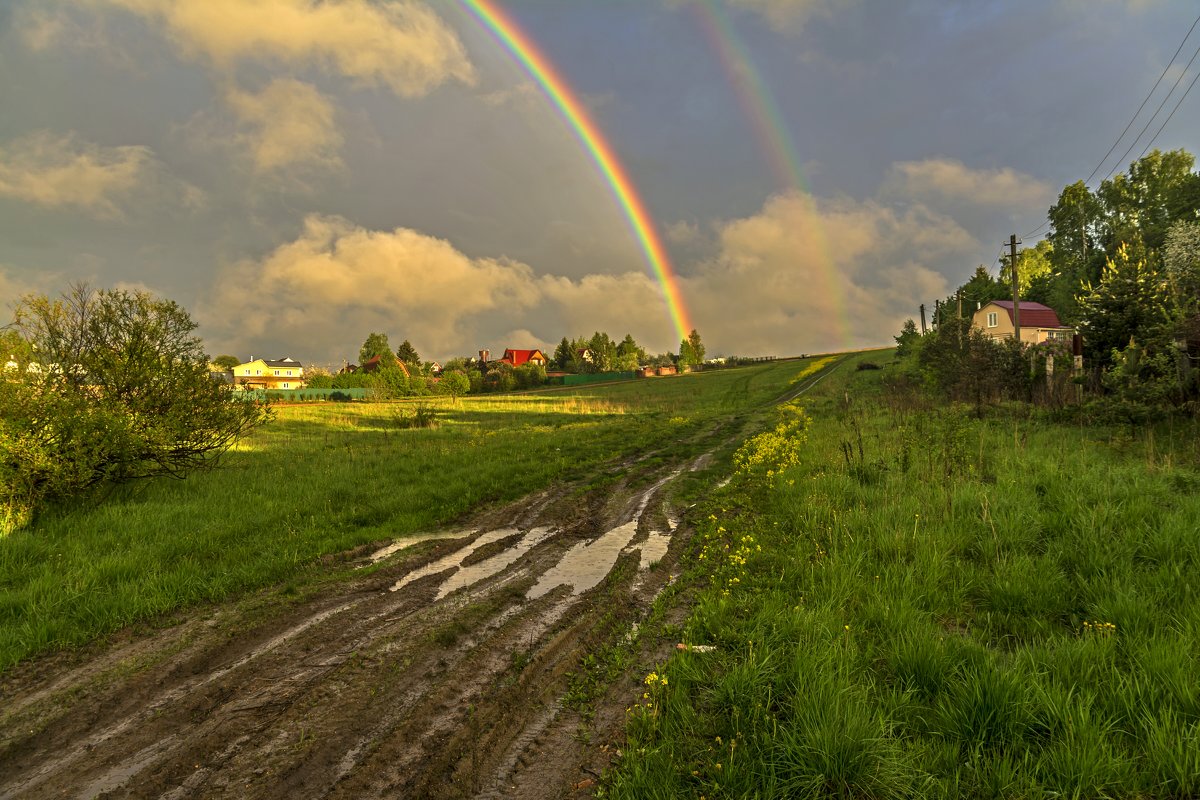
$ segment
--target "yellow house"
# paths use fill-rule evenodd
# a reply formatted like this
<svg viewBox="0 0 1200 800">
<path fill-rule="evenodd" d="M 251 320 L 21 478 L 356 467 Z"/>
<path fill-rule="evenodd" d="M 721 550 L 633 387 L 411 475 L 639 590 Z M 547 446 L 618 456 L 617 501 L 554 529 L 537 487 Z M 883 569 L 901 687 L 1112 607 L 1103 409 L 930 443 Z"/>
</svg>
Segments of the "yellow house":
<svg viewBox="0 0 1200 800">
<path fill-rule="evenodd" d="M 234 385 L 239 388 L 268 390 L 281 389 L 297 389 L 304 388 L 304 369 L 302 364 L 289 357 L 277 360 L 255 359 L 236 366 L 233 370 Z"/>
<path fill-rule="evenodd" d="M 1028 344 L 1040 344 L 1047 341 L 1070 341 L 1076 332 L 1074 328 L 1062 325 L 1055 311 L 1040 303 L 1021 300 L 1019 308 L 1021 327 L 1021 342 Z M 995 300 L 984 305 L 973 315 L 972 324 L 990 338 L 1011 338 L 1016 330 L 1013 321 L 1013 302 L 1009 300 Z"/>
</svg>

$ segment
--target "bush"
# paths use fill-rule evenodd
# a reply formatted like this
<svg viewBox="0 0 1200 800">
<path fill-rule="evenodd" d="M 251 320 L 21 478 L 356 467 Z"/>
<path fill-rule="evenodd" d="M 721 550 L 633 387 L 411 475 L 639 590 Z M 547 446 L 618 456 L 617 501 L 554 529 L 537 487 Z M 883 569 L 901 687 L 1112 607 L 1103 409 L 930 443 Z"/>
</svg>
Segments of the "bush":
<svg viewBox="0 0 1200 800">
<path fill-rule="evenodd" d="M 23 526 L 48 502 L 89 492 L 99 486 L 164 475 L 181 479 L 192 470 L 214 466 L 218 456 L 244 434 L 270 418 L 270 408 L 209 378 L 208 358 L 192 332 L 197 327 L 185 310 L 172 301 L 156 299 L 146 292 L 95 291 L 78 284 L 57 300 L 30 294 L 19 303 L 7 340 L 15 363 L 0 373 L 0 535 Z"/>
</svg>

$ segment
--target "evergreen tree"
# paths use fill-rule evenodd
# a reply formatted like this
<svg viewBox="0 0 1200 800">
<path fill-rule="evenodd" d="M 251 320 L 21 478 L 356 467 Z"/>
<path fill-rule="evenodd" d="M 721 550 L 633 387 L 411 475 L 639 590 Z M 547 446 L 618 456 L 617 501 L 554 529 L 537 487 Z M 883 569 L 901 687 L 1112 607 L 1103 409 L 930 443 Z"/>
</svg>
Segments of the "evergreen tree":
<svg viewBox="0 0 1200 800">
<path fill-rule="evenodd" d="M 422 362 L 419 355 L 409 340 L 405 339 L 396 351 L 396 356 L 398 360 L 405 364 L 418 370 L 420 370 Z"/>
</svg>

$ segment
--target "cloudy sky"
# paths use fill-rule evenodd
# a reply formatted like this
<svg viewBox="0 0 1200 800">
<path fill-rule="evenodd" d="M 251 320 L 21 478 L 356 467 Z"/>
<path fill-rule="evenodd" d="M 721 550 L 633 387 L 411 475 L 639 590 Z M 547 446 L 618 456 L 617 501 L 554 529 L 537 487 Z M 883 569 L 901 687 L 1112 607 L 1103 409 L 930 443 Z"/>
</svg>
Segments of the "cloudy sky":
<svg viewBox="0 0 1200 800">
<path fill-rule="evenodd" d="M 0 302 L 5 314 L 24 291 L 57 292 L 76 279 L 101 287 L 144 288 L 178 301 L 191 311 L 210 352 L 341 365 L 373 330 L 411 341 L 426 358 L 445 358 L 486 348 L 551 346 L 564 335 L 631 334 L 655 353 L 679 347 L 663 294 L 612 191 L 575 134 L 517 62 L 458 1 L 442 0 L 0 0 Z M 496 0 L 538 45 L 583 103 L 632 178 L 669 252 L 690 317 L 712 354 L 792 354 L 888 343 L 904 319 L 961 283 L 980 262 L 993 267 L 1003 239 L 1038 229 L 1060 188 L 1091 173 L 1168 64 L 1200 8 L 1181 0 Z M 1200 67 L 1183 68 L 1200 44 L 1199 27 L 1124 142 L 1099 172 L 1104 176 L 1177 78 L 1181 86 L 1141 143 L 1145 143 Z M 1200 152 L 1199 89 L 1185 100 L 1154 146 Z"/>
</svg>

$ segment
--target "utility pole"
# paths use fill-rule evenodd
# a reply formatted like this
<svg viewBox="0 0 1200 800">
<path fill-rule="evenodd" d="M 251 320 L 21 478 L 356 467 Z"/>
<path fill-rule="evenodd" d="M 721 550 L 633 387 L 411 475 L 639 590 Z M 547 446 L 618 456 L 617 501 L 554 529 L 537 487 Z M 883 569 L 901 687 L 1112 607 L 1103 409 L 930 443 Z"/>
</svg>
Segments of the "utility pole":
<svg viewBox="0 0 1200 800">
<path fill-rule="evenodd" d="M 963 334 L 963 327 L 961 323 L 962 319 L 962 290 L 960 289 L 956 292 L 957 308 L 957 313 L 956 324 L 958 328 L 958 338 L 960 347 L 961 347 Z"/>
<path fill-rule="evenodd" d="M 1019 344 L 1021 340 L 1021 333 L 1019 303 L 1019 286 L 1017 256 L 1017 238 L 1015 234 L 1011 234 L 1009 242 L 1011 262 L 1010 263 L 1012 279 L 1013 305 L 1013 313 L 1014 335 L 1016 340 Z"/>
<path fill-rule="evenodd" d="M 926 323 L 925 308 L 925 304 L 921 303 L 920 306 L 921 332 L 923 336 L 927 333 Z"/>
</svg>

